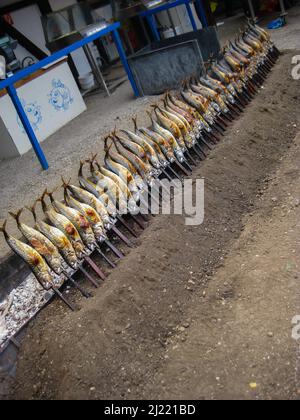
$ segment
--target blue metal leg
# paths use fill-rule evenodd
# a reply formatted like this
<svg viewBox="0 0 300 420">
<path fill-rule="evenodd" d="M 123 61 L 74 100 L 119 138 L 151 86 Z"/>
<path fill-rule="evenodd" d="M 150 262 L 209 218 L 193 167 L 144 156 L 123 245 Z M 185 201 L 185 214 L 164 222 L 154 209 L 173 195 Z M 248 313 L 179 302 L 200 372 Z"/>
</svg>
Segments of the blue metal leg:
<svg viewBox="0 0 300 420">
<path fill-rule="evenodd" d="M 196 0 L 198 7 L 201 18 L 201 22 L 204 28 L 208 28 L 208 22 L 202 0 Z"/>
<path fill-rule="evenodd" d="M 49 166 L 45 156 L 32 127 L 24 109 L 19 98 L 16 90 L 14 86 L 10 84 L 7 88 L 8 93 L 14 105 L 20 119 L 28 136 L 29 139 L 42 167 L 44 171 L 45 170 L 49 169 Z"/>
<path fill-rule="evenodd" d="M 147 15 L 146 17 L 151 30 L 156 41 L 160 41 L 160 35 L 157 28 L 155 21 L 155 19 L 153 15 Z"/>
<path fill-rule="evenodd" d="M 186 7 L 190 20 L 193 30 L 193 31 L 197 31 L 198 30 L 193 14 L 191 7 L 189 3 L 186 3 Z"/>
<path fill-rule="evenodd" d="M 113 33 L 113 38 L 117 48 L 120 57 L 124 67 L 126 71 L 133 90 L 136 97 L 140 96 L 140 93 L 138 88 L 133 77 L 133 75 L 129 66 L 125 52 L 123 48 L 121 39 L 119 34 L 117 30 L 113 30 L 112 35 Z"/>
</svg>

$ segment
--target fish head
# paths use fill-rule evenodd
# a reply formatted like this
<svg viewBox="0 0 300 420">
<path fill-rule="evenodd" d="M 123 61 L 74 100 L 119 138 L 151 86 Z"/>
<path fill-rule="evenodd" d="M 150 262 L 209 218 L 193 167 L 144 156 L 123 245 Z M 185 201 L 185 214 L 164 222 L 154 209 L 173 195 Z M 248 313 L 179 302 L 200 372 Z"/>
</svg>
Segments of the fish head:
<svg viewBox="0 0 300 420">
<path fill-rule="evenodd" d="M 74 241 L 73 244 L 74 249 L 77 257 L 78 259 L 82 259 L 84 257 L 85 253 L 85 248 L 82 242 L 80 241 Z"/>
<path fill-rule="evenodd" d="M 175 151 L 175 154 L 180 163 L 183 163 L 185 159 L 184 155 L 181 149 L 177 148 Z"/>
<path fill-rule="evenodd" d="M 136 202 L 132 197 L 128 202 L 128 209 L 130 213 L 134 214 L 138 214 L 139 212 L 139 208 Z"/>
<path fill-rule="evenodd" d="M 102 239 L 105 238 L 106 238 L 105 231 L 104 233 L 104 228 L 102 223 L 97 223 L 93 225 L 93 231 L 96 239 L 101 242 L 106 239 Z"/>
</svg>

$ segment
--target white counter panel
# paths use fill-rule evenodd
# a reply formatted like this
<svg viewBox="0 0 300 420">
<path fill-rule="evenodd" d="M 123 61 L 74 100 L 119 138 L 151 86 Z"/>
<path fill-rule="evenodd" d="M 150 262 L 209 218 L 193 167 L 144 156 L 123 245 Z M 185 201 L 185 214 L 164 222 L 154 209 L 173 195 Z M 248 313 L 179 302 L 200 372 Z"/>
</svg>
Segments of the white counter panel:
<svg viewBox="0 0 300 420">
<path fill-rule="evenodd" d="M 67 63 L 63 63 L 51 69 L 44 74 L 18 88 L 18 94 L 23 104 L 38 140 L 41 142 L 87 109 L 77 85 Z M 15 147 L 20 155 L 25 153 L 31 149 L 31 145 L 9 96 L 6 95 L 0 98 L 0 117 L 3 123 L 0 126 L 3 135 L 3 124 L 6 128 L 7 132 L 1 142 L 0 153 L 0 158 L 7 158 L 11 157 L 11 150 Z M 14 145 L 4 145 L 8 141 L 12 142 Z M 5 150 L 10 150 L 9 154 L 5 157 Z"/>
</svg>

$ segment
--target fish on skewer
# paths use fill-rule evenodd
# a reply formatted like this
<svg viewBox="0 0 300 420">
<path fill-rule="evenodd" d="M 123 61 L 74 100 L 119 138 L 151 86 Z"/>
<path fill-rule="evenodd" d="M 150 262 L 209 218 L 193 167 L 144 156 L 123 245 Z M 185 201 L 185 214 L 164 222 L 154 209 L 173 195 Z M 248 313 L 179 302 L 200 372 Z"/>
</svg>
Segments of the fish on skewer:
<svg viewBox="0 0 300 420">
<path fill-rule="evenodd" d="M 128 188 L 124 182 L 116 175 L 105 168 L 100 166 L 100 165 L 96 160 L 96 156 L 92 156 L 92 160 L 89 160 L 91 173 L 96 182 L 98 186 L 104 189 L 109 195 L 113 200 L 117 200 L 118 206 L 118 213 L 116 217 L 121 224 L 135 237 L 138 236 L 124 218 L 123 215 L 128 215 L 144 230 L 144 226 L 138 217 L 140 210 L 138 204 L 140 201 L 140 196 L 137 196 L 137 200 L 134 200 L 133 196 Z M 105 171 L 107 175 L 103 175 Z"/>
<path fill-rule="evenodd" d="M 0 232 L 2 232 L 8 245 L 23 261 L 27 263 L 37 280 L 40 284 L 45 290 L 49 290 L 52 288 L 57 288 L 53 280 L 53 274 L 47 264 L 43 258 L 35 249 L 21 241 L 8 234 L 6 227 L 7 225 L 6 219 L 0 227 Z"/>
<path fill-rule="evenodd" d="M 20 221 L 20 217 L 24 209 L 20 209 L 16 214 L 9 212 L 9 213 L 15 220 L 20 231 L 27 240 L 32 247 L 44 258 L 51 269 L 57 276 L 56 287 L 60 287 L 64 282 L 67 279 L 81 292 L 84 297 L 89 298 L 91 295 L 81 286 L 76 282 L 68 272 L 69 267 L 59 252 L 58 248 L 42 233 L 38 230 L 31 227 L 25 224 Z"/>
<path fill-rule="evenodd" d="M 125 207 L 131 213 L 135 213 L 138 211 L 137 202 L 134 198 L 127 186 L 120 177 L 109 171 L 105 167 L 101 167 L 99 163 L 96 159 L 96 155 L 90 160 L 89 159 L 91 175 L 97 183 L 97 185 L 110 195 L 110 196 L 117 197 L 119 203 L 121 200 L 122 204 L 121 207 Z"/>
<path fill-rule="evenodd" d="M 36 206 L 37 202 L 32 206 L 26 208 L 32 213 L 35 223 L 35 229 L 42 233 L 46 238 L 54 244 L 59 251 L 62 256 L 64 260 L 73 270 L 77 270 L 80 263 L 78 259 L 74 249 L 71 243 L 65 234 L 59 229 L 46 223 L 46 222 L 37 220 L 36 210 Z"/>
<path fill-rule="evenodd" d="M 152 129 L 144 127 L 137 127 L 137 121 L 135 117 L 133 120 L 136 132 L 137 132 L 147 141 L 153 146 L 157 152 L 159 158 L 162 162 L 163 168 L 167 168 L 174 176 L 182 182 L 180 175 L 172 168 L 171 164 L 177 165 L 181 170 L 179 162 L 172 147 L 164 137 L 153 129 L 155 123 L 150 113 L 148 113 L 150 117 L 152 124 Z"/>
<path fill-rule="evenodd" d="M 164 114 L 161 110 L 156 104 L 154 107 L 154 112 L 156 116 L 159 123 L 167 130 L 171 133 L 176 140 L 182 151 L 185 152 L 187 151 L 187 147 L 184 141 L 184 139 L 181 131 L 177 124 Z"/>
<path fill-rule="evenodd" d="M 148 162 L 146 163 L 136 154 L 131 152 L 125 146 L 126 143 L 119 138 L 114 134 L 109 138 L 111 138 L 118 153 L 128 160 L 135 169 L 142 179 L 147 185 L 152 185 L 154 181 L 154 174 Z"/>
<path fill-rule="evenodd" d="M 171 181 L 172 181 L 171 175 L 173 175 L 182 182 L 182 180 L 178 173 L 171 167 L 171 164 L 175 162 L 176 159 L 173 152 L 171 147 L 167 143 L 159 134 L 147 128 L 138 128 L 137 124 L 137 120 L 136 116 L 133 120 L 135 132 L 148 144 L 152 147 L 156 154 L 161 166 L 161 170 L 166 177 Z M 169 176 L 168 170 L 171 174 Z"/>
<path fill-rule="evenodd" d="M 85 245 L 90 251 L 94 251 L 95 247 L 96 239 L 94 235 L 93 231 L 89 222 L 85 215 L 79 211 L 54 198 L 54 192 L 46 192 L 49 197 L 52 205 L 57 212 L 63 215 L 70 221 L 71 221 L 76 228 L 79 233 L 82 240 Z"/>
<path fill-rule="evenodd" d="M 166 117 L 167 117 L 174 121 L 180 129 L 185 143 L 188 150 L 192 149 L 201 161 L 203 159 L 202 155 L 206 156 L 205 153 L 200 147 L 197 143 L 197 137 L 194 133 L 194 131 L 191 126 L 189 122 L 179 113 L 170 108 L 167 102 L 166 97 L 164 100 L 164 108 L 165 109 L 161 108 L 162 113 L 165 113 Z M 189 158 L 195 163 L 194 160 L 190 154 L 188 154 Z M 197 149 L 200 148 L 201 155 Z"/>
<path fill-rule="evenodd" d="M 101 166 L 97 160 L 97 158 L 96 160 L 97 155 L 92 156 L 92 161 L 94 164 L 103 175 L 112 179 L 118 186 L 122 191 L 128 201 L 132 200 L 133 199 L 137 204 L 139 201 L 139 191 L 136 185 L 133 190 L 134 191 L 131 190 L 126 177 L 126 183 L 120 175 L 118 175 L 114 172 L 105 166 Z"/>
<path fill-rule="evenodd" d="M 39 231 L 25 224 L 20 221 L 20 217 L 24 209 L 22 208 L 15 213 L 9 212 L 10 216 L 16 221 L 18 228 L 22 234 L 33 248 L 42 256 L 44 257 L 48 264 L 55 273 L 59 276 L 63 274 L 63 271 L 67 269 L 67 265 L 54 244 L 43 234 Z"/>
<path fill-rule="evenodd" d="M 81 187 L 97 197 L 99 201 L 101 201 L 105 208 L 108 213 L 112 219 L 115 219 L 117 214 L 118 201 L 118 197 L 111 194 L 111 198 L 106 191 L 105 193 L 103 188 L 99 186 L 90 178 L 84 176 L 83 172 L 83 168 L 86 162 L 80 161 L 80 167 L 78 173 L 78 177 L 79 183 Z"/>
<path fill-rule="evenodd" d="M 73 223 L 64 215 L 58 212 L 54 207 L 52 203 L 48 205 L 46 204 L 45 199 L 48 194 L 48 190 L 45 190 L 42 196 L 39 200 L 41 203 L 43 211 L 48 219 L 52 224 L 63 232 L 68 238 L 71 242 L 76 254 L 78 259 L 82 262 L 86 262 L 101 279 L 104 280 L 106 276 L 100 268 L 93 262 L 89 256 L 91 252 L 86 246 L 83 241 L 77 229 Z M 98 287 L 99 285 L 92 277 L 87 275 L 86 276 L 95 287 Z"/>
<path fill-rule="evenodd" d="M 58 289 L 53 278 L 54 274 L 49 267 L 44 259 L 35 249 L 19 240 L 18 240 L 7 233 L 6 226 L 7 222 L 6 219 L 0 228 L 0 232 L 2 232 L 8 245 L 29 267 L 37 280 L 44 290 L 53 290 L 56 295 L 73 311 L 77 310 L 61 293 Z"/>
<path fill-rule="evenodd" d="M 135 134 L 142 140 L 141 145 L 144 145 L 144 150 L 145 148 L 146 153 L 148 153 L 148 157 L 151 161 L 150 155 L 153 153 L 155 157 L 155 161 L 157 161 L 157 167 L 161 170 L 164 168 L 168 167 L 170 164 L 169 160 L 167 159 L 158 143 L 150 136 L 145 134 L 145 132 L 141 131 L 143 130 L 138 128 L 137 121 L 137 117 L 133 117 L 132 120 L 133 121 Z M 148 150 L 149 145 L 150 149 Z"/>
<path fill-rule="evenodd" d="M 116 150 L 113 149 L 114 142 L 109 135 L 104 140 L 105 161 L 105 165 L 114 172 L 118 175 L 121 176 L 124 181 L 127 182 L 130 189 L 132 192 L 132 185 L 133 187 L 137 186 L 139 190 L 143 191 L 145 188 L 145 184 L 143 179 L 138 172 L 135 166 L 126 158 Z M 108 147 L 108 140 L 111 139 L 112 143 Z"/>
<path fill-rule="evenodd" d="M 48 219 L 51 223 L 53 225 L 62 231 L 68 238 L 72 244 L 78 258 L 80 261 L 86 254 L 86 249 L 77 229 L 72 222 L 63 215 L 57 212 L 52 204 L 46 205 L 45 199 L 49 192 L 46 189 L 43 194 L 39 199 L 41 203 L 43 211 Z"/>
<path fill-rule="evenodd" d="M 158 171 L 158 175 L 160 171 L 162 163 L 161 162 L 162 157 L 160 155 L 161 151 L 160 150 L 154 142 L 153 143 L 149 142 L 149 138 L 148 141 L 138 130 L 136 124 L 135 125 L 135 132 L 133 133 L 132 131 L 128 130 L 120 130 L 123 132 L 135 143 L 141 147 L 144 151 L 150 164 Z"/>
<path fill-rule="evenodd" d="M 103 204 L 97 197 L 85 190 L 81 188 L 71 184 L 65 184 L 64 187 L 77 201 L 82 203 L 88 205 L 86 217 L 91 219 L 92 226 L 98 225 L 98 230 L 100 225 L 103 225 L 105 233 L 104 239 L 104 243 L 108 246 L 117 257 L 121 259 L 124 257 L 123 253 L 116 248 L 107 238 L 106 233 L 112 229 L 113 229 L 114 221 L 109 215 Z"/>
<path fill-rule="evenodd" d="M 120 189 L 109 190 L 111 191 L 107 192 L 97 183 L 95 183 L 89 178 L 85 178 L 83 174 L 83 168 L 84 162 L 81 162 L 78 176 L 80 185 L 94 195 L 103 203 L 107 211 L 110 216 L 114 221 L 111 226 L 119 238 L 130 247 L 132 246 L 131 242 L 127 239 L 125 235 L 120 232 L 115 225 L 115 221 L 119 220 L 122 225 L 128 230 L 132 233 L 132 230 L 121 216 L 124 214 L 128 214 L 128 203 Z"/>
<path fill-rule="evenodd" d="M 123 202 L 119 201 L 121 196 L 114 195 L 114 191 L 109 191 L 110 197 L 99 185 L 94 183 L 90 178 L 85 178 L 83 175 L 83 166 L 84 162 L 81 162 L 78 177 L 80 185 L 96 197 L 98 200 L 102 202 L 106 209 L 110 217 L 112 222 L 110 228 L 127 246 L 132 247 L 132 242 L 115 226 L 117 219 L 127 230 L 132 231 L 128 225 L 121 216 L 121 214 L 127 214 L 127 201 L 122 196 Z"/>
<path fill-rule="evenodd" d="M 104 229 L 103 223 L 99 215 L 94 208 L 88 205 L 77 200 L 72 196 L 68 190 L 68 183 L 67 185 L 63 179 L 64 196 L 65 200 L 69 207 L 71 207 L 77 210 L 82 214 L 84 214 L 86 218 L 89 222 L 93 231 L 97 243 L 96 248 L 98 252 L 105 261 L 113 268 L 117 267 L 102 251 L 100 247 L 103 243 L 109 243 L 107 235 Z"/>
</svg>

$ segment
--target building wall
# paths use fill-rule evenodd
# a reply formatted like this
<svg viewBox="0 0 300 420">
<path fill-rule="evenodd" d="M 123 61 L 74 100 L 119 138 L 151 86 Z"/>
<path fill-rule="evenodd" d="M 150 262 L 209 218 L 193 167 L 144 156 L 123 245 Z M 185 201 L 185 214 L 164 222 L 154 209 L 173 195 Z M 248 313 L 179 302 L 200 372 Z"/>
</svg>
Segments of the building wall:
<svg viewBox="0 0 300 420">
<path fill-rule="evenodd" d="M 15 28 L 19 30 L 23 34 L 48 55 L 51 53 L 45 46 L 46 42 L 41 21 L 41 15 L 40 10 L 37 5 L 32 5 L 11 13 L 14 23 Z M 80 75 L 83 75 L 91 71 L 91 69 L 82 48 L 73 53 L 72 56 L 75 64 Z M 62 8 L 76 3 L 76 0 L 50 0 L 49 2 L 54 11 L 58 10 Z M 32 55 L 19 45 L 15 52 L 18 59 L 22 61 L 26 56 L 30 56 Z"/>
<path fill-rule="evenodd" d="M 14 22 L 14 27 L 17 29 L 29 39 L 33 42 L 42 50 L 49 55 L 49 52 L 45 45 L 45 39 L 42 25 L 41 20 L 41 15 L 39 7 L 36 5 L 32 5 L 10 13 Z"/>
<path fill-rule="evenodd" d="M 49 0 L 49 3 L 53 11 L 56 11 L 62 9 L 78 2 L 75 0 Z"/>
</svg>

